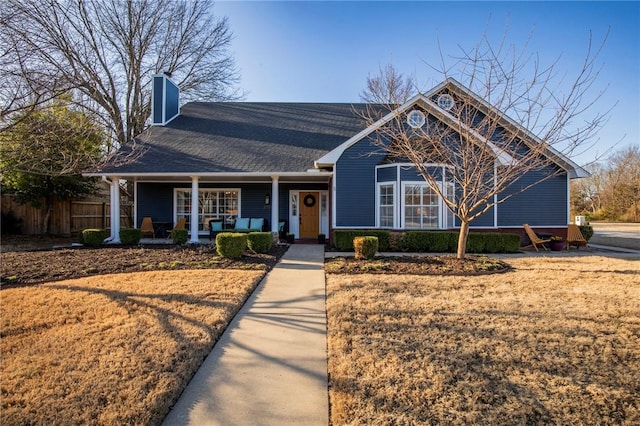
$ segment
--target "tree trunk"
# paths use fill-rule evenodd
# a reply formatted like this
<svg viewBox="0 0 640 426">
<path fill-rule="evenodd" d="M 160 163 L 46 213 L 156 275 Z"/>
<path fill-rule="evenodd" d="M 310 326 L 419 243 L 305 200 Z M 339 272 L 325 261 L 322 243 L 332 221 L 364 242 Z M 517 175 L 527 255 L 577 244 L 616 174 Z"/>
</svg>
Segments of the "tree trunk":
<svg viewBox="0 0 640 426">
<path fill-rule="evenodd" d="M 462 220 L 461 224 L 458 242 L 457 255 L 455 256 L 459 259 L 464 259 L 466 252 L 466 247 L 469 230 L 469 223 Z"/>
<path fill-rule="evenodd" d="M 49 225 L 52 209 L 52 204 L 46 196 L 45 199 L 43 209 L 45 213 L 43 218 L 42 229 L 42 234 L 45 235 L 49 235 L 50 229 L 49 230 Z"/>
</svg>

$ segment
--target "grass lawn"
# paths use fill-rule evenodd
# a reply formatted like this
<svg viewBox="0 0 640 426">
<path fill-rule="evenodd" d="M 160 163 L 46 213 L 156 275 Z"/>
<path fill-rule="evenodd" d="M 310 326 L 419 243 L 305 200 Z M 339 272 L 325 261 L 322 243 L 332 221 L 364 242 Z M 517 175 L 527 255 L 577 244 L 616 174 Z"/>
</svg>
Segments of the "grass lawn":
<svg viewBox="0 0 640 426">
<path fill-rule="evenodd" d="M 496 424 L 618 424 L 640 425 L 640 261 L 596 256 L 551 258 L 537 256 L 507 259 L 515 270 L 500 274 L 472 276 L 437 276 L 362 274 L 328 274 L 327 279 L 331 421 L 333 425 Z"/>
<path fill-rule="evenodd" d="M 2 355 L 1 370 L 1 403 L 0 412 L 2 425 L 42 424 L 47 425 L 99 424 L 104 425 L 139 424 L 159 424 L 239 307 L 264 275 L 264 271 L 216 270 L 209 269 L 142 272 L 95 276 L 34 286 L 3 289 L 0 293 L 2 307 L 0 348 Z"/>
</svg>

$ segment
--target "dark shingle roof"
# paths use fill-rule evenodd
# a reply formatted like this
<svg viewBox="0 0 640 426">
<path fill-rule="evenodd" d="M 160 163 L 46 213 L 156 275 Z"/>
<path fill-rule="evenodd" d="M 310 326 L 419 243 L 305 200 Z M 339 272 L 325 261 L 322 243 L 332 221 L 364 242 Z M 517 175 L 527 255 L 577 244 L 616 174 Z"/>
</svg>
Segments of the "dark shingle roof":
<svg viewBox="0 0 640 426">
<path fill-rule="evenodd" d="M 258 103 L 232 102 L 208 103 L 192 102 L 183 106 L 180 115 L 165 126 L 152 127 L 137 139 L 143 153 L 133 161 L 123 165 L 106 169 L 103 173 L 221 173 L 251 172 L 303 172 L 313 167 L 313 162 L 364 129 L 366 125 L 357 112 L 364 112 L 366 104 L 329 103 Z"/>
</svg>

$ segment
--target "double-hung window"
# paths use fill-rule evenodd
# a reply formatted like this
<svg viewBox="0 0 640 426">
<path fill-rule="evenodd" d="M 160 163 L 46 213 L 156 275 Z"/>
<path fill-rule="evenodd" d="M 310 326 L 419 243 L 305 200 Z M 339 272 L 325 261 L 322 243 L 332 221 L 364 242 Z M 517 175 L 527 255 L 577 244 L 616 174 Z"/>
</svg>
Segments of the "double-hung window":
<svg viewBox="0 0 640 426">
<path fill-rule="evenodd" d="M 379 227 L 388 228 L 393 228 L 395 221 L 395 201 L 394 192 L 395 184 L 391 183 L 379 184 Z"/>
</svg>

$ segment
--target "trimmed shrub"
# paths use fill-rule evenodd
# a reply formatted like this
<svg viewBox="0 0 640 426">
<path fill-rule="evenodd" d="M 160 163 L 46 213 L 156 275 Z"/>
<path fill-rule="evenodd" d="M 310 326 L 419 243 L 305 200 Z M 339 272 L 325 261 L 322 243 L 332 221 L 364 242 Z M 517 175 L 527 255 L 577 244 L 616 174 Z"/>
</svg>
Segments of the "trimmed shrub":
<svg viewBox="0 0 640 426">
<path fill-rule="evenodd" d="M 374 258 L 376 253 L 378 252 L 379 244 L 378 237 L 372 236 L 358 236 L 353 239 L 353 244 L 355 252 L 355 259 L 365 259 L 369 260 Z"/>
<path fill-rule="evenodd" d="M 492 234 L 486 233 L 472 233 L 470 232 L 467 237 L 466 252 L 471 253 L 481 253 L 485 251 L 486 241 L 491 238 Z"/>
<path fill-rule="evenodd" d="M 403 251 L 402 240 L 404 233 L 400 232 L 390 232 L 389 237 L 389 246 L 390 244 L 389 251 L 395 252 L 402 251 Z"/>
<path fill-rule="evenodd" d="M 407 231 L 402 238 L 401 247 L 403 251 L 424 252 L 456 252 L 459 235 L 459 232 L 441 231 Z M 466 251 L 470 253 L 481 253 L 486 252 L 493 253 L 516 252 L 519 250 L 520 242 L 520 236 L 516 234 L 504 233 L 483 233 L 473 232 L 468 235 Z"/>
<path fill-rule="evenodd" d="M 119 234 L 121 243 L 124 245 L 137 245 L 141 238 L 141 230 L 134 228 L 121 228 Z"/>
<path fill-rule="evenodd" d="M 171 234 L 173 243 L 178 245 L 185 244 L 188 240 L 188 230 L 186 229 L 176 229 L 178 230 L 173 230 Z"/>
<path fill-rule="evenodd" d="M 404 251 L 423 252 L 454 252 L 457 246 L 458 232 L 437 231 L 407 231 L 404 235 L 401 241 L 401 246 Z"/>
<path fill-rule="evenodd" d="M 346 251 L 350 251 L 354 250 L 354 246 L 353 241 L 355 237 L 364 236 L 374 236 L 378 238 L 380 251 L 389 251 L 390 245 L 389 241 L 390 231 L 384 230 L 333 230 L 333 243 L 337 250 Z"/>
<path fill-rule="evenodd" d="M 18 218 L 16 214 L 11 210 L 1 213 L 0 226 L 0 230 L 2 234 L 18 235 L 22 233 L 22 219 Z"/>
<path fill-rule="evenodd" d="M 240 258 L 244 250 L 247 246 L 248 234 L 231 232 L 221 232 L 216 237 L 216 250 L 219 255 L 226 258 Z"/>
<path fill-rule="evenodd" d="M 257 253 L 266 253 L 270 250 L 273 245 L 274 240 L 273 236 L 271 232 L 251 232 L 247 234 L 247 242 L 248 248 Z"/>
<path fill-rule="evenodd" d="M 106 237 L 106 229 L 86 229 L 82 231 L 82 240 L 83 244 L 90 246 L 95 247 L 102 245 Z"/>
<path fill-rule="evenodd" d="M 593 228 L 591 225 L 582 225 L 578 227 L 580 228 L 579 229 L 584 238 L 588 241 L 590 240 L 594 233 Z"/>
<path fill-rule="evenodd" d="M 509 233 L 489 233 L 491 237 L 485 238 L 485 246 L 484 250 L 489 253 L 513 253 L 518 251 L 521 243 L 521 238 L 519 234 Z"/>
</svg>

